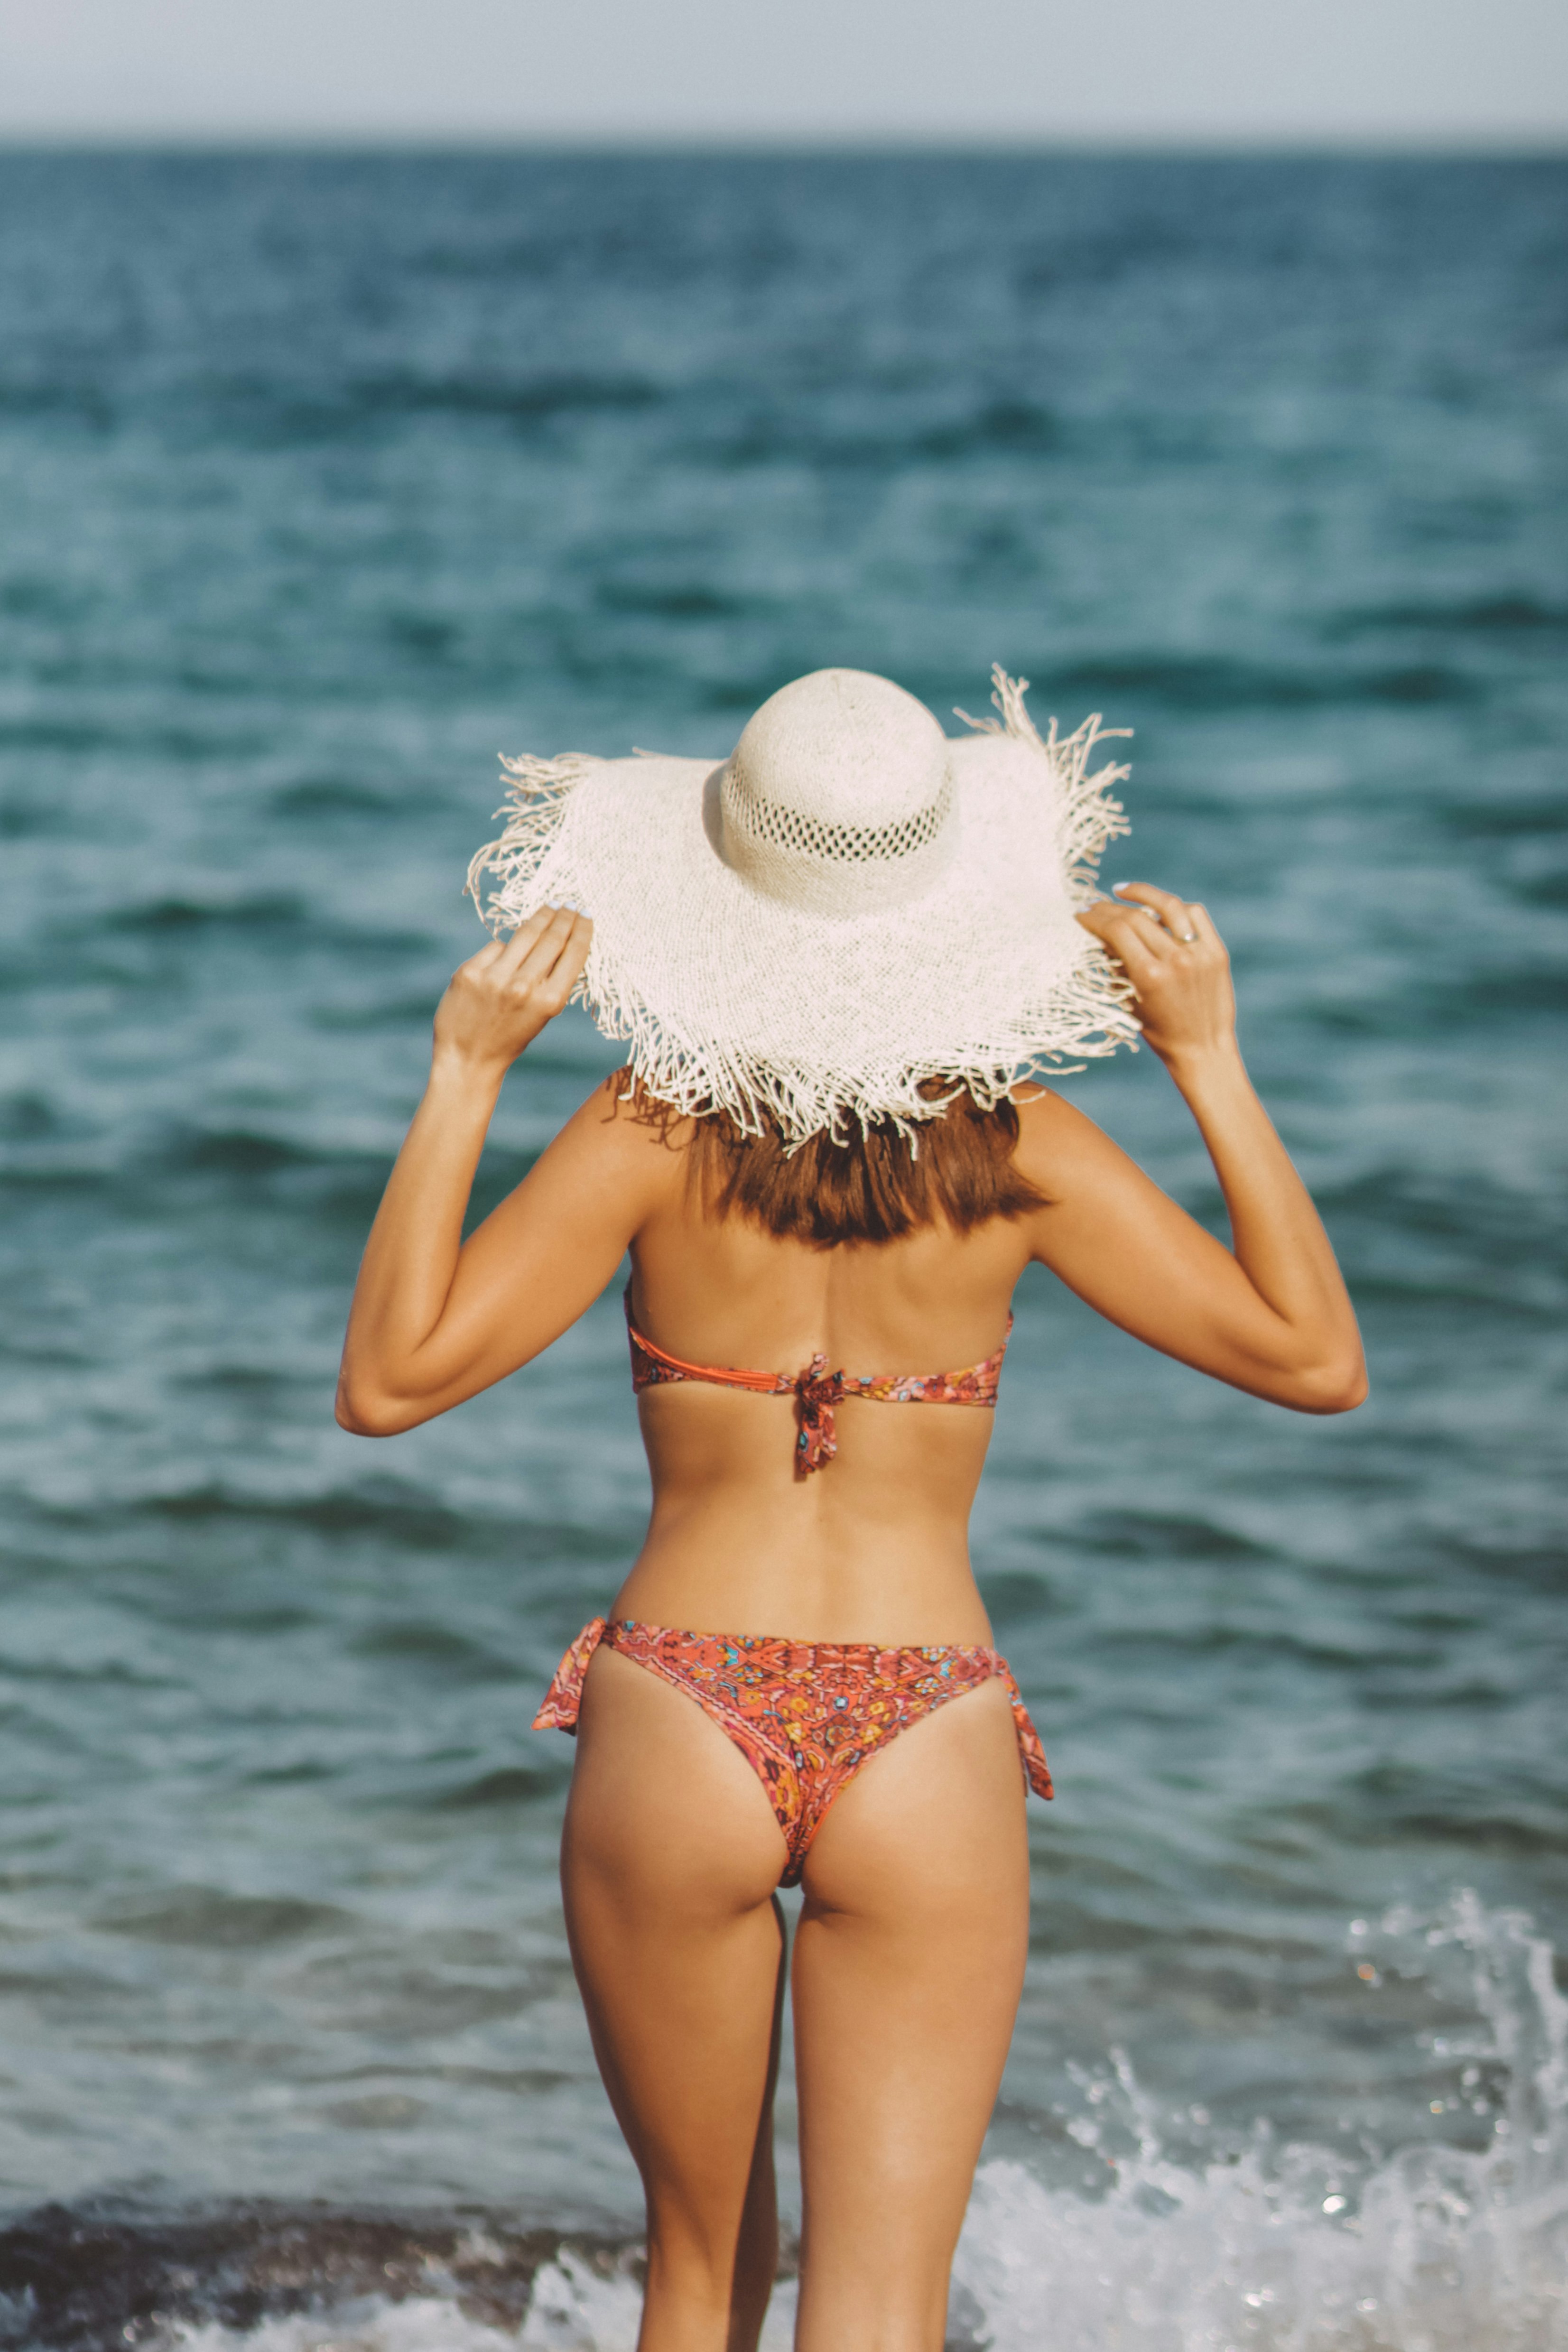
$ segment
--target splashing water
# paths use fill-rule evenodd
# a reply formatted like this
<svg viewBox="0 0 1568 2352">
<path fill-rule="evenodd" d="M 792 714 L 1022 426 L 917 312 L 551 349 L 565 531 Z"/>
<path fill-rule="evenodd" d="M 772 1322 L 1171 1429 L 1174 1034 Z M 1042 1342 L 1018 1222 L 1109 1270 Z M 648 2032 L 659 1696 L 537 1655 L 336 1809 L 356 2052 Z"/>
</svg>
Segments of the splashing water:
<svg viewBox="0 0 1568 2352">
<path fill-rule="evenodd" d="M 585 2264 L 567 2252 L 548 2267 L 537 2279 L 528 2318 L 519 2341 L 521 2352 L 635 2352 L 642 2297 L 623 2280 L 606 2282 L 595 2276 Z M 796 2284 L 788 2280 L 775 2289 L 763 2334 L 760 2352 L 787 2352 L 793 2338 Z"/>
<path fill-rule="evenodd" d="M 1431 2105 L 1490 2120 L 1480 2147 L 1423 2139 L 1352 2168 L 1329 2149 L 1276 2145 L 1262 2126 L 1246 2149 L 1194 2170 L 1166 2159 L 1157 2126 L 1123 2060 L 1113 2076 L 1135 2147 L 1115 2165 L 1114 2186 L 1100 2203 L 1042 2187 L 1018 2164 L 982 2168 L 955 2267 L 955 2283 L 984 2316 L 976 2339 L 998 2352 L 1552 2352 L 1568 2345 L 1567 2005 L 1554 1985 L 1552 1950 L 1521 1913 L 1489 1913 L 1468 1893 L 1435 1920 L 1391 1912 L 1376 1931 L 1354 1922 L 1351 1939 L 1369 1982 L 1399 1961 L 1405 1975 L 1463 1967 L 1486 2031 L 1471 2043 L 1434 2043 L 1457 2072 L 1460 2099 Z M 1089 2123 L 1074 2135 L 1095 2146 L 1111 2128 Z"/>
<path fill-rule="evenodd" d="M 1045 2184 L 1011 2160 L 982 2166 L 955 2265 L 952 2345 L 989 2352 L 1568 2352 L 1568 2003 L 1555 1987 L 1552 1949 L 1521 1912 L 1489 1912 L 1468 1892 L 1433 1916 L 1401 1909 L 1350 1927 L 1348 1955 L 1365 1983 L 1421 1979 L 1450 2002 L 1461 1997 L 1476 2029 L 1461 2038 L 1424 2037 L 1455 2095 L 1426 2104 L 1465 2139 L 1424 2136 L 1352 2158 L 1327 2147 L 1279 2141 L 1268 2127 L 1194 2165 L 1166 2154 L 1163 2129 L 1123 2056 L 1080 2078 L 1082 2112 L 1065 2118 L 1073 2139 L 1103 2157 L 1109 2187 L 1100 2199 Z M 276 2317 L 247 2332 L 186 2321 L 163 2338 L 173 2352 L 634 2352 L 640 2305 L 632 2249 L 597 2259 L 563 2249 L 538 2271 L 520 2335 L 450 2288 Z M 793 2333 L 795 2283 L 782 2282 L 770 2313 L 762 2352 L 785 2352 Z"/>
</svg>

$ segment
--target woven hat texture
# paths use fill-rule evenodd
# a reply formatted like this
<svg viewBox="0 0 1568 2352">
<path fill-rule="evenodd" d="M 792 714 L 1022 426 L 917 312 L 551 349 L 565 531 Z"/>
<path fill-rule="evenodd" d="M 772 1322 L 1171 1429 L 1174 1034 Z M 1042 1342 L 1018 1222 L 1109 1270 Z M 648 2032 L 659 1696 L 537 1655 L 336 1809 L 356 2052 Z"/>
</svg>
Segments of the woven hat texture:
<svg viewBox="0 0 1568 2352">
<path fill-rule="evenodd" d="M 492 931 L 512 927 L 543 903 L 574 905 L 595 919 L 594 946 L 575 992 L 606 1036 L 628 1042 L 630 1067 L 650 1095 L 688 1114 L 726 1110 L 750 1133 L 772 1118 L 791 1147 L 819 1132 L 889 1120 L 908 1133 L 943 1108 L 921 1086 L 939 1079 L 993 1107 L 1019 1078 L 1114 1050 L 1138 1034 L 1126 982 L 1074 914 L 1094 898 L 1097 860 L 1108 840 L 1129 830 L 1112 790 L 1127 769 L 1089 763 L 1108 732 L 1095 716 L 1068 737 L 1037 731 L 1023 702 L 1027 684 L 994 670 L 995 716 L 950 740 L 925 707 L 889 681 L 854 670 L 818 671 L 783 688 L 754 714 L 728 761 L 656 755 L 506 759 L 506 830 L 471 861 L 468 887 Z"/>
</svg>

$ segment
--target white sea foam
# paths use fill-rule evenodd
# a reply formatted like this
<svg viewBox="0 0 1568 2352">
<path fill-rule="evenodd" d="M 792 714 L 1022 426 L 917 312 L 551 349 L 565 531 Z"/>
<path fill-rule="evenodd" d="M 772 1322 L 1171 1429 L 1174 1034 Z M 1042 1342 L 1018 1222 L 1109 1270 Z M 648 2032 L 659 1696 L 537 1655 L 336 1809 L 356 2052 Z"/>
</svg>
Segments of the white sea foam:
<svg viewBox="0 0 1568 2352">
<path fill-rule="evenodd" d="M 635 2352 L 641 2308 L 641 2293 L 624 2267 L 605 2273 L 567 2249 L 540 2271 L 521 2335 L 499 2329 L 445 2295 L 427 2295 L 395 2303 L 382 2297 L 364 2297 L 325 2312 L 273 2318 L 248 2331 L 233 2331 L 214 2324 L 181 2328 L 170 2340 L 178 2352 Z M 782 2282 L 770 2308 L 760 2352 L 789 2352 L 793 2335 L 795 2284 Z"/>
<path fill-rule="evenodd" d="M 172 2340 L 184 2352 L 517 2352 L 518 2336 L 466 2315 L 458 2305 L 437 2294 L 393 2303 L 379 2297 L 366 2297 L 335 2307 L 330 2314 L 295 2315 L 267 2319 L 249 2331 L 235 2331 L 213 2323 L 177 2329 Z"/>
<path fill-rule="evenodd" d="M 528 2317 L 518 2341 L 521 2352 L 635 2352 L 641 2296 L 626 2279 L 604 2280 L 566 2252 L 559 2261 L 547 2266 L 536 2281 Z M 795 2295 L 794 2281 L 782 2283 L 772 2299 L 760 2352 L 788 2352 L 792 2341 Z"/>
<path fill-rule="evenodd" d="M 1520 1913 L 1489 1913 L 1467 1894 L 1433 1919 L 1401 1911 L 1352 1930 L 1352 1949 L 1374 1976 L 1394 1965 L 1466 1971 L 1480 2025 L 1471 2039 L 1437 2045 L 1455 2071 L 1475 2145 L 1424 2137 L 1358 2164 L 1328 2148 L 1279 2142 L 1261 2126 L 1247 2147 L 1195 2167 L 1166 2155 L 1161 2125 L 1124 2060 L 1114 2059 L 1091 2082 L 1073 2137 L 1115 2159 L 1100 2200 L 1045 2185 L 1017 2162 L 983 2166 L 955 2264 L 953 2321 L 957 2340 L 996 2352 L 1568 2352 L 1568 2004 L 1555 1988 L 1551 1948 Z M 396 2304 L 373 2299 L 321 2315 L 273 2320 L 242 2336 L 212 2326 L 187 2328 L 174 2338 L 182 2352 L 634 2352 L 640 2297 L 625 2264 L 606 2270 L 565 2250 L 539 2273 L 521 2336 L 505 2334 L 438 2294 Z M 794 2287 L 783 2286 L 771 2311 L 763 2352 L 785 2352 L 792 2330 Z"/>
</svg>

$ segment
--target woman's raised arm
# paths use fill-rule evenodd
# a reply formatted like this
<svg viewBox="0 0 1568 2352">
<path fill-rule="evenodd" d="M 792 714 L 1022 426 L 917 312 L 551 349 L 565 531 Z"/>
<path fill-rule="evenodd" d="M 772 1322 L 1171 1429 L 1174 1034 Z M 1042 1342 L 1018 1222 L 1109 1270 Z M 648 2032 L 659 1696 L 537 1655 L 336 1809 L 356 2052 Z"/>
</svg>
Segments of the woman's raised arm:
<svg viewBox="0 0 1568 2352">
<path fill-rule="evenodd" d="M 1213 1160 L 1231 1221 L 1232 1248 L 1226 1248 L 1166 1196 L 1124 1153 L 1077 1110 L 1050 1094 L 1022 1108 L 1019 1163 L 1049 1195 L 1050 1205 L 1035 1215 L 1035 1255 L 1098 1311 L 1151 1346 L 1228 1383 L 1298 1411 L 1331 1414 L 1359 1405 L 1368 1386 L 1356 1320 L 1331 1244 L 1309 1195 L 1253 1088 L 1237 1047 L 1228 956 L 1206 910 L 1150 885 L 1124 885 L 1125 904 L 1104 900 L 1079 918 L 1121 962 L 1136 987 L 1145 1041 L 1163 1062 L 1194 1117 Z"/>
<path fill-rule="evenodd" d="M 558 1338 L 610 1281 L 660 1174 L 646 1130 L 616 1117 L 602 1087 L 584 1104 L 517 1189 L 463 1244 L 462 1224 L 486 1135 L 508 1067 L 565 1003 L 588 954 L 592 925 L 569 910 L 542 908 L 503 944 L 491 942 L 456 972 L 437 1012 L 430 1081 L 393 1171 L 365 1249 L 351 1311 L 335 1407 L 340 1424 L 359 1435 L 389 1435 L 433 1417 L 507 1375 Z"/>
</svg>

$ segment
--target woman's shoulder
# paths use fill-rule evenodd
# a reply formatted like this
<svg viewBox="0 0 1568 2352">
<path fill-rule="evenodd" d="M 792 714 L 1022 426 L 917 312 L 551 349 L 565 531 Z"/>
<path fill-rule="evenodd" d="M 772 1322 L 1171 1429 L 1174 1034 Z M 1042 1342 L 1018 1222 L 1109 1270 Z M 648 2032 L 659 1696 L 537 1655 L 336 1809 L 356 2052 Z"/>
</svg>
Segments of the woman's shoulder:
<svg viewBox="0 0 1568 2352">
<path fill-rule="evenodd" d="M 1018 1120 L 1020 1139 L 1064 1134 L 1079 1128 L 1098 1133 L 1088 1118 L 1060 1093 L 1038 1080 L 1027 1079 L 1016 1083 L 1010 1090 L 1010 1099 Z"/>
<path fill-rule="evenodd" d="M 1039 1082 L 1031 1080 L 1016 1085 L 1010 1096 L 1018 1119 L 1018 1141 L 1014 1157 L 1021 1173 L 1039 1187 L 1056 1203 L 1075 1177 L 1088 1177 L 1122 1157 L 1119 1147 L 1090 1118 L 1059 1093 Z"/>
<path fill-rule="evenodd" d="M 612 1180 L 618 1172 L 641 1183 L 682 1182 L 692 1120 L 631 1090 L 628 1071 L 619 1070 L 600 1081 L 563 1125 L 542 1158 Z"/>
</svg>

